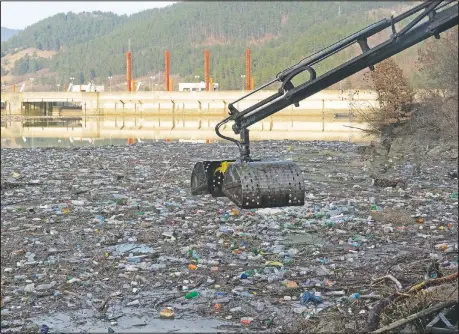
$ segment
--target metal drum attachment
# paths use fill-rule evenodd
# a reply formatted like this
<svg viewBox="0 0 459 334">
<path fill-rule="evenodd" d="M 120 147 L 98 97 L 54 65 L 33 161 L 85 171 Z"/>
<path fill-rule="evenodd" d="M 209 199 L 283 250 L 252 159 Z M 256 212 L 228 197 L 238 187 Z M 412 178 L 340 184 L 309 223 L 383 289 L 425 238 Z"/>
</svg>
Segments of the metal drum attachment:
<svg viewBox="0 0 459 334">
<path fill-rule="evenodd" d="M 225 196 L 222 191 L 222 189 L 224 174 L 228 166 L 236 160 L 226 160 L 224 161 L 205 161 L 196 163 L 192 172 L 191 179 L 191 191 L 192 195 L 199 195 L 210 194 L 214 197 L 223 197 Z"/>
<path fill-rule="evenodd" d="M 291 206 L 300 206 L 304 205 L 304 181 L 302 173 L 296 165 L 292 162 L 287 161 L 273 162 L 244 162 L 238 161 L 228 166 L 224 178 L 222 192 L 225 195 L 240 208 L 261 208 Z"/>
</svg>

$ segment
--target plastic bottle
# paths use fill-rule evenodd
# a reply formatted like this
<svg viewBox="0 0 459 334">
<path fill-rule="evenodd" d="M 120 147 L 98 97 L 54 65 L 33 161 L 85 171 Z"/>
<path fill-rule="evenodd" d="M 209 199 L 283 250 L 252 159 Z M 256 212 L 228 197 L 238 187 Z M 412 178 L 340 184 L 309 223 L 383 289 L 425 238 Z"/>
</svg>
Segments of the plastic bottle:
<svg viewBox="0 0 459 334">
<path fill-rule="evenodd" d="M 249 317 L 243 317 L 242 319 L 241 317 L 240 323 L 244 325 L 249 325 L 253 320 L 253 318 Z"/>
<path fill-rule="evenodd" d="M 193 258 L 197 260 L 199 260 L 201 256 L 194 250 L 193 249 L 192 256 Z"/>
<path fill-rule="evenodd" d="M 360 294 L 358 293 L 355 293 L 351 294 L 348 298 L 349 302 L 353 302 L 358 299 L 360 298 Z"/>
<path fill-rule="evenodd" d="M 269 274 L 268 275 L 268 282 L 271 283 L 273 282 L 282 280 L 286 271 L 284 269 L 278 270 L 279 269 L 274 269 L 274 272 Z"/>
<path fill-rule="evenodd" d="M 235 231 L 233 229 L 226 226 L 222 226 L 221 228 L 220 226 L 220 232 L 224 234 L 231 234 Z"/>
<path fill-rule="evenodd" d="M 250 270 L 246 271 L 246 273 L 249 277 L 254 275 L 255 273 L 256 275 L 256 270 Z"/>
<path fill-rule="evenodd" d="M 262 312 L 264 309 L 264 303 L 260 301 L 258 301 L 256 305 L 256 309 L 258 312 Z"/>
<path fill-rule="evenodd" d="M 283 258 L 283 262 L 284 264 L 288 264 L 293 262 L 293 260 L 289 255 L 285 255 Z"/>
<path fill-rule="evenodd" d="M 344 222 L 345 221 L 344 216 L 342 213 L 341 214 L 334 216 L 330 218 L 331 221 L 336 224 L 340 224 Z"/>
<path fill-rule="evenodd" d="M 198 292 L 199 296 L 206 298 L 209 298 L 214 296 L 214 292 L 207 289 L 202 290 L 199 294 Z"/>
<path fill-rule="evenodd" d="M 160 318 L 165 319 L 173 319 L 175 316 L 173 309 L 170 307 L 168 307 L 160 311 Z"/>
<path fill-rule="evenodd" d="M 252 294 L 246 291 L 244 291 L 238 294 L 238 295 L 242 297 L 246 297 L 251 298 L 254 296 Z"/>
<path fill-rule="evenodd" d="M 334 290 L 336 291 L 331 291 L 326 293 L 327 296 L 344 296 L 345 294 L 344 290 L 340 291 L 338 291 Z"/>
<path fill-rule="evenodd" d="M 410 175 L 413 175 L 414 168 L 413 163 L 412 165 L 410 161 L 407 161 L 407 162 L 404 167 L 405 167 L 406 172 Z"/>
<path fill-rule="evenodd" d="M 292 248 L 288 250 L 287 251 L 288 256 L 292 257 L 298 254 L 298 249 L 294 248 Z"/>
<path fill-rule="evenodd" d="M 152 264 L 151 267 L 152 270 L 156 270 L 165 269 L 166 267 L 166 265 L 164 264 Z"/>
<path fill-rule="evenodd" d="M 105 221 L 105 218 L 103 216 L 99 215 L 98 215 L 94 218 L 94 222 L 97 223 L 101 223 Z"/>
<path fill-rule="evenodd" d="M 267 275 L 268 283 L 272 283 L 276 281 L 277 279 L 277 275 L 275 274 L 269 274 Z"/>
<path fill-rule="evenodd" d="M 191 299 L 195 298 L 199 296 L 199 292 L 197 291 L 194 291 L 187 293 L 185 296 L 186 299 Z"/>
</svg>

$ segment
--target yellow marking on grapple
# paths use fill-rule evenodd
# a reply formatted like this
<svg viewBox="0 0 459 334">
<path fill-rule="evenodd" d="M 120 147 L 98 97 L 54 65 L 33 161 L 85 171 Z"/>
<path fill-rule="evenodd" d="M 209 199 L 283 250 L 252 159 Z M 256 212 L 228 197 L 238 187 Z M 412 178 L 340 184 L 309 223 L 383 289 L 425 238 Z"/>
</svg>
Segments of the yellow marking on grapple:
<svg viewBox="0 0 459 334">
<path fill-rule="evenodd" d="M 220 167 L 217 168 L 214 172 L 215 175 L 218 172 L 222 172 L 220 173 L 224 174 L 231 163 L 232 162 L 223 161 L 220 166 Z"/>
</svg>

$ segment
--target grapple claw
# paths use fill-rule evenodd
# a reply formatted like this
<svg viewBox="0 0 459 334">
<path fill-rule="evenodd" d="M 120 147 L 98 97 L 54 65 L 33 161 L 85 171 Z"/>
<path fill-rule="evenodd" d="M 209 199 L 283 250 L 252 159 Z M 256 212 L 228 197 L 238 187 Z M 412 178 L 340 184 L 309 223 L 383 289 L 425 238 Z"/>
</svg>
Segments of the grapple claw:
<svg viewBox="0 0 459 334">
<path fill-rule="evenodd" d="M 222 161 L 205 161 L 196 163 L 192 172 L 191 179 L 191 191 L 192 195 L 199 195 L 210 194 L 214 197 L 223 197 L 225 196 L 222 191 L 222 188 L 225 170 L 229 164 L 233 163 L 236 160 L 226 160 Z"/>
<path fill-rule="evenodd" d="M 240 208 L 261 208 L 291 206 L 299 206 L 304 205 L 304 181 L 302 173 L 296 165 L 292 162 L 287 161 L 271 162 L 244 162 L 238 161 L 233 163 L 227 168 L 223 182 L 222 193 Z"/>
</svg>

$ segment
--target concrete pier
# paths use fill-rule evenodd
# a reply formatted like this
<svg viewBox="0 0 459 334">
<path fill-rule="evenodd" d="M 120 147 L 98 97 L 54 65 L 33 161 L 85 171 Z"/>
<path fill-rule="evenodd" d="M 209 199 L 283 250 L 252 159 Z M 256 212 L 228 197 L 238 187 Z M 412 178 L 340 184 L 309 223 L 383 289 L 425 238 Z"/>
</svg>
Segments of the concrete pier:
<svg viewBox="0 0 459 334">
<path fill-rule="evenodd" d="M 161 114 L 165 112 L 206 113 L 210 115 L 227 115 L 227 105 L 243 96 L 247 92 L 236 91 L 190 92 L 176 92 L 155 91 L 151 92 L 121 92 L 111 93 L 107 92 L 99 93 L 77 92 L 36 92 L 14 93 L 3 93 L 1 99 L 5 107 L 1 114 L 12 115 L 21 115 L 30 110 L 30 103 L 36 106 L 39 102 L 48 112 L 52 106 L 61 103 L 72 103 L 81 107 L 82 114 L 86 116 L 96 115 L 98 116 L 114 114 L 138 114 L 142 113 L 152 115 Z M 298 113 L 327 110 L 349 110 L 355 101 L 363 101 L 369 106 L 377 106 L 377 94 L 373 91 L 350 91 L 330 90 L 320 92 L 301 102 L 299 107 L 290 106 L 282 111 Z M 261 91 L 236 104 L 236 108 L 242 110 L 275 93 L 274 91 Z"/>
<path fill-rule="evenodd" d="M 214 129 L 217 123 L 228 116 L 228 104 L 240 98 L 244 93 L 240 91 L 222 92 L 158 92 L 82 93 L 51 92 L 11 93 L 2 94 L 2 101 L 5 107 L 2 111 L 2 116 L 20 115 L 38 120 L 35 125 L 26 120 L 8 120 L 0 131 L 3 138 L 33 137 L 38 138 L 130 138 L 192 140 L 218 140 Z M 371 91 L 323 91 L 301 102 L 299 107 L 290 106 L 250 126 L 252 140 L 282 139 L 303 140 L 332 140 L 367 141 L 361 131 L 352 128 L 366 126 L 358 123 L 359 115 L 355 110 L 370 109 L 378 106 L 376 93 Z M 242 110 L 273 94 L 273 91 L 257 92 L 246 101 L 235 104 L 237 109 Z M 56 121 L 41 122 L 44 115 L 49 118 L 62 117 L 78 117 L 78 125 L 57 125 Z M 230 123 L 221 128 L 226 135 L 233 136 Z"/>
</svg>

